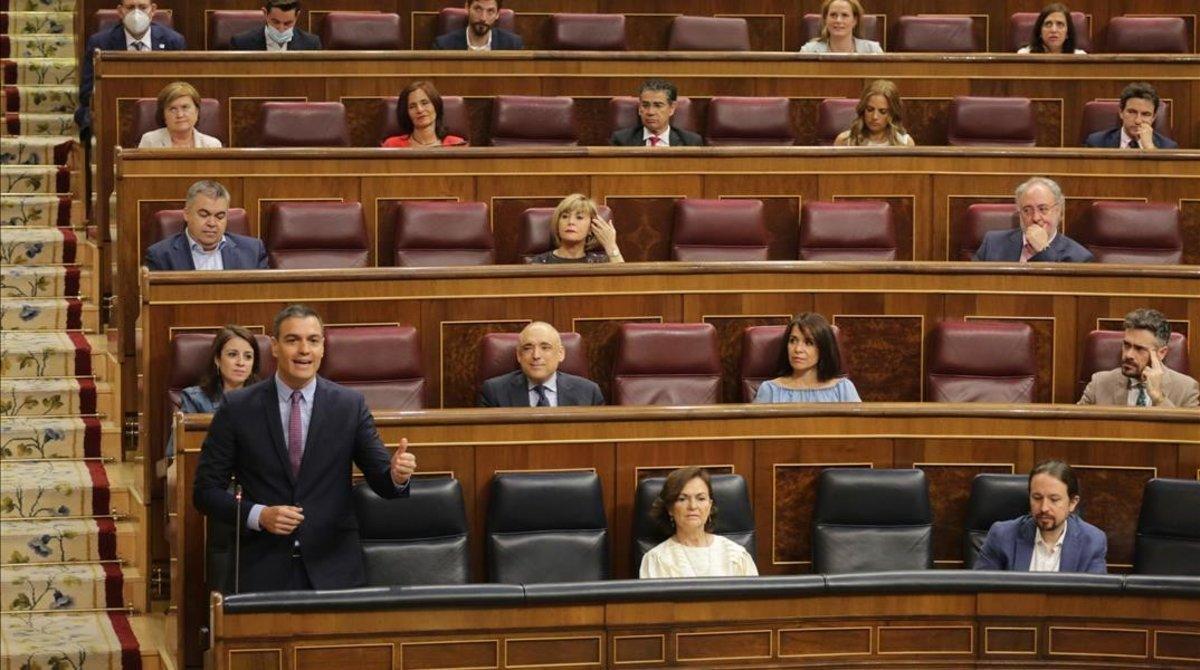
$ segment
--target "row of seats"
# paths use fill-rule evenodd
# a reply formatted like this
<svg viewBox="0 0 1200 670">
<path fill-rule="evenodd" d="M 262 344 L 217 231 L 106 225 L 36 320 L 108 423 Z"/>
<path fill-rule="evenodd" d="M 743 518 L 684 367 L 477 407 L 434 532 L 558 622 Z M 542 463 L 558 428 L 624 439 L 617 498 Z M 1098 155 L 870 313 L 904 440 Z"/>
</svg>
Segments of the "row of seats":
<svg viewBox="0 0 1200 670">
<path fill-rule="evenodd" d="M 889 42 L 886 38 L 886 15 L 864 15 L 860 28 L 862 37 L 888 45 L 889 52 L 948 52 L 965 53 L 985 51 L 984 37 L 971 16 L 924 14 L 898 17 Z M 1192 48 L 1188 25 L 1182 16 L 1115 16 L 1108 25 L 1104 51 L 1111 53 L 1190 53 Z M 343 11 L 326 13 L 321 26 L 321 44 L 328 50 L 405 50 L 399 14 Z M 552 13 L 546 25 L 547 47 L 557 50 L 623 51 L 628 47 L 625 15 L 621 14 Z M 749 51 L 751 46 L 749 25 L 744 18 L 681 16 L 672 19 L 666 48 L 673 51 Z M 234 35 L 263 25 L 262 13 L 256 10 L 209 10 L 206 49 L 227 50 Z M 1038 13 L 1021 12 L 1011 14 L 1008 49 L 1013 52 L 1027 43 Z M 432 37 L 465 29 L 466 13 L 461 7 L 440 10 Z M 1091 17 L 1081 12 L 1072 12 L 1077 48 L 1090 52 L 1098 47 L 1091 41 Z M 820 36 L 821 18 L 819 14 L 805 14 L 802 23 L 804 41 Z M 97 10 L 96 22 L 99 29 L 116 24 L 116 10 Z M 503 9 L 496 26 L 515 33 L 515 14 L 511 9 Z M 171 27 L 173 15 L 166 10 L 155 14 L 155 21 Z"/>
<path fill-rule="evenodd" d="M 940 321 L 929 334 L 925 397 L 932 402 L 1034 403 L 1037 368 L 1032 327 L 1017 321 Z M 703 405 L 721 402 L 722 367 L 715 327 L 705 323 L 629 324 L 619 325 L 610 402 L 617 405 Z M 419 336 L 412 326 L 332 326 L 326 329 L 325 355 L 321 375 L 363 393 L 372 411 L 423 409 L 425 385 Z M 740 397 L 750 403 L 762 382 L 776 377 L 785 326 L 755 326 L 744 329 L 741 342 Z M 195 384 L 210 364 L 207 356 L 214 336 L 210 333 L 182 333 L 173 337 L 167 396 L 176 408 L 183 388 Z M 488 333 L 479 342 L 475 384 L 517 369 L 516 353 L 518 338 L 516 333 Z M 1123 332 L 1098 330 L 1090 332 L 1085 342 L 1077 388 L 1080 394 L 1093 373 L 1119 365 Z M 561 334 L 566 356 L 560 367 L 564 372 L 591 378 L 583 340 L 579 333 L 567 332 Z M 1172 332 L 1164 365 L 1185 374 L 1190 373 L 1186 337 Z M 272 375 L 275 367 L 266 335 L 257 335 L 262 377 Z M 841 349 L 846 350 L 839 331 L 835 329 Z"/>
<path fill-rule="evenodd" d="M 280 269 L 350 268 L 367 266 L 370 244 L 360 202 L 276 202 L 267 210 L 265 237 L 269 266 Z M 379 263 L 405 267 L 488 265 L 496 263 L 495 243 L 487 205 L 481 202 L 405 201 L 398 204 L 393 226 L 394 240 L 389 257 Z M 1179 264 L 1184 257 L 1180 210 L 1172 204 L 1119 201 L 1095 201 L 1070 235 L 1089 249 L 1100 263 Z M 671 260 L 691 262 L 768 260 L 769 238 L 761 199 L 684 199 L 675 202 L 671 239 Z M 815 261 L 894 261 L 897 257 L 897 235 L 890 204 L 884 201 L 815 201 L 802 204 L 797 259 Z M 1012 203 L 977 203 L 969 206 L 957 233 L 958 249 L 953 252 L 953 259 L 969 260 L 987 232 L 1019 227 L 1019 217 Z M 517 244 L 518 253 L 525 261 L 552 248 L 551 234 L 553 207 L 537 207 L 522 212 Z M 160 210 L 154 214 L 149 243 L 180 232 L 184 226 L 184 210 Z M 238 234 L 250 234 L 245 210 L 236 207 L 228 213 L 228 231 Z M 611 210 L 601 206 L 600 216 L 611 219 Z"/>
<path fill-rule="evenodd" d="M 501 584 L 596 581 L 610 578 L 609 534 L 600 477 L 594 472 L 497 473 L 492 480 L 485 532 L 487 580 Z M 933 515 L 925 473 L 918 469 L 829 468 L 820 473 L 812 522 L 812 560 L 814 573 L 829 574 L 931 569 L 933 565 Z M 454 478 L 415 478 L 408 499 L 382 500 L 363 482 L 355 487 L 354 494 L 369 586 L 460 584 L 469 583 L 469 531 L 460 483 Z M 1200 482 L 1155 478 L 1145 484 L 1137 531 L 1134 570 L 1138 574 L 1200 575 Z M 1021 475 L 980 474 L 972 482 L 963 537 L 964 564 L 970 569 L 992 523 L 1029 513 L 1027 478 Z M 731 474 L 712 475 L 713 498 L 718 511 L 714 532 L 736 542 L 756 557 L 756 529 L 748 488 L 742 476 Z M 634 571 L 645 553 L 668 537 L 650 515 L 650 509 L 666 478 L 650 477 L 639 480 L 634 502 L 631 551 Z M 227 539 L 210 541 L 209 551 L 227 557 L 229 549 Z"/>
</svg>

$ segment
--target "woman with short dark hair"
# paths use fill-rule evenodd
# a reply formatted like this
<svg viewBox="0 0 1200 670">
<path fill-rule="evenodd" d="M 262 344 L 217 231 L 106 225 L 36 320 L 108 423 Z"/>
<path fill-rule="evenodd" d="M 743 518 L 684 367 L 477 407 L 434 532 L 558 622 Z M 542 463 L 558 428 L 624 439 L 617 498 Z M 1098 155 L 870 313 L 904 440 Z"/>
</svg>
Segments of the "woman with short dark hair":
<svg viewBox="0 0 1200 670">
<path fill-rule="evenodd" d="M 844 375 L 837 341 L 831 326 L 820 314 L 807 312 L 794 317 L 784 332 L 777 378 L 761 383 L 754 399 L 756 403 L 862 402 L 853 383 Z"/>
<path fill-rule="evenodd" d="M 685 467 L 673 471 L 667 478 L 651 509 L 651 515 L 671 537 L 644 554 L 639 573 L 640 578 L 678 578 L 724 576 L 756 576 L 758 573 L 752 557 L 742 546 L 726 538 L 712 533 L 717 511 L 712 495 L 711 477 L 705 469 L 697 467 Z"/>
</svg>

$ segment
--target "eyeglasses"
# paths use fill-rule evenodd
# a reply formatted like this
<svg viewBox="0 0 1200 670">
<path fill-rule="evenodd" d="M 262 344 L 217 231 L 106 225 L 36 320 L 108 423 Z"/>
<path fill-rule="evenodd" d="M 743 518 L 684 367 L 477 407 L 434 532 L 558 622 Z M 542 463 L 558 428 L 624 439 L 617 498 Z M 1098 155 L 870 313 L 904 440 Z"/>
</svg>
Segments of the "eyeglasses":
<svg viewBox="0 0 1200 670">
<path fill-rule="evenodd" d="M 1055 204 L 1051 205 L 1025 206 L 1020 209 L 1021 214 L 1027 218 L 1033 216 L 1035 212 L 1045 217 L 1059 206 L 1056 202 Z"/>
</svg>

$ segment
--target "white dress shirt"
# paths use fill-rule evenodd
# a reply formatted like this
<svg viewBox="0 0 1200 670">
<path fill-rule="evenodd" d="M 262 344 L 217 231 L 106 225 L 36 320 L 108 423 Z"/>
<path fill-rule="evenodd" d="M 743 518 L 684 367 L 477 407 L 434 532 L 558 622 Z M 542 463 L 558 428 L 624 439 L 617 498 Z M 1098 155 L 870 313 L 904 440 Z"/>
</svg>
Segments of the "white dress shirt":
<svg viewBox="0 0 1200 670">
<path fill-rule="evenodd" d="M 190 234 L 185 228 L 185 235 L 192 257 L 195 270 L 223 270 L 223 259 L 221 255 L 221 251 L 228 242 L 224 235 L 218 243 L 216 248 L 210 251 L 205 250 Z"/>
<path fill-rule="evenodd" d="M 548 402 L 551 407 L 558 407 L 557 384 L 557 372 L 547 380 L 541 384 Z M 538 394 L 533 388 L 538 385 L 527 378 L 528 397 L 530 398 L 529 407 L 537 407 L 539 399 Z"/>
<path fill-rule="evenodd" d="M 153 45 L 151 39 L 151 30 L 148 28 L 141 38 L 135 38 L 126 30 L 124 33 L 126 41 L 126 46 L 127 50 L 135 51 L 139 50 L 146 51 L 153 51 Z M 134 45 L 139 42 L 143 45 L 140 49 Z"/>
<path fill-rule="evenodd" d="M 488 51 L 492 50 L 492 44 L 493 32 L 489 30 L 486 44 L 482 46 L 474 46 L 471 41 L 471 30 L 469 24 L 466 30 L 466 43 L 470 51 Z"/>
<path fill-rule="evenodd" d="M 1064 521 L 1063 529 L 1053 547 L 1049 546 L 1043 539 L 1040 529 L 1035 529 L 1035 541 L 1029 568 L 1029 572 L 1058 572 L 1060 568 L 1063 544 L 1068 530 L 1066 521 Z"/>
</svg>

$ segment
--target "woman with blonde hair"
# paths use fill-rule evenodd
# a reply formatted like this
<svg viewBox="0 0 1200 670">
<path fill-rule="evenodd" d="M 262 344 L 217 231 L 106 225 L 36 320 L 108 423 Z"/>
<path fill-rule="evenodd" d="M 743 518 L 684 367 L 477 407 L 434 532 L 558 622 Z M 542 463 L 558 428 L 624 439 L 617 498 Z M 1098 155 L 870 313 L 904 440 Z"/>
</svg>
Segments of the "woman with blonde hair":
<svg viewBox="0 0 1200 670">
<path fill-rule="evenodd" d="M 222 148 L 220 140 L 196 130 L 201 102 L 200 93 L 190 84 L 181 80 L 166 85 L 157 96 L 156 122 L 160 125 L 158 129 L 146 132 L 140 139 L 138 148 Z"/>
<path fill-rule="evenodd" d="M 883 53 L 882 47 L 878 42 L 861 38 L 861 24 L 864 10 L 859 0 L 824 0 L 821 7 L 821 24 L 820 35 L 802 46 L 800 53 L 845 53 L 874 54 Z"/>
<path fill-rule="evenodd" d="M 856 117 L 849 129 L 839 134 L 835 140 L 835 146 L 915 146 L 914 142 L 903 126 L 903 103 L 896 85 L 888 80 L 875 80 L 865 88 L 856 107 Z"/>
<path fill-rule="evenodd" d="M 557 205 L 551 219 L 551 236 L 554 243 L 553 249 L 533 257 L 528 262 L 537 264 L 625 262 L 616 241 L 616 232 L 614 224 L 600 216 L 597 205 L 587 196 L 576 193 L 566 197 Z"/>
</svg>

